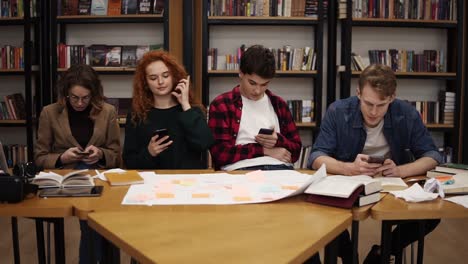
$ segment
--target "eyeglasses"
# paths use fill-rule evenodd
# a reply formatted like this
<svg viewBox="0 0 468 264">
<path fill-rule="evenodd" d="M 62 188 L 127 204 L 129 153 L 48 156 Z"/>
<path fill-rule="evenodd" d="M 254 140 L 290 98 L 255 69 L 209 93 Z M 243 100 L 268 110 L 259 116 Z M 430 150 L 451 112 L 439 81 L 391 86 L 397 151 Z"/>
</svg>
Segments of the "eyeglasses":
<svg viewBox="0 0 468 264">
<path fill-rule="evenodd" d="M 71 101 L 69 102 L 77 103 L 81 100 L 84 103 L 88 103 L 91 99 L 91 95 L 89 95 L 82 97 L 77 96 L 72 94 L 72 95 L 67 96 L 67 98 Z"/>
</svg>

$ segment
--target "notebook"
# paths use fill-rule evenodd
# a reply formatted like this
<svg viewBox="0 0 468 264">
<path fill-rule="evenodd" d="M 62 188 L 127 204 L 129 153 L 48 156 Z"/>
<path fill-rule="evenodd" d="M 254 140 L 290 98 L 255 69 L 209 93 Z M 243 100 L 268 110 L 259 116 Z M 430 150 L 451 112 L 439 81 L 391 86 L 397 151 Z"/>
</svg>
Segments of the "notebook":
<svg viewBox="0 0 468 264">
<path fill-rule="evenodd" d="M 112 172 L 104 173 L 105 176 L 109 182 L 110 185 L 113 186 L 129 185 L 134 184 L 140 184 L 144 183 L 144 180 L 136 170 L 126 170 L 128 171 L 120 172 Z"/>
</svg>

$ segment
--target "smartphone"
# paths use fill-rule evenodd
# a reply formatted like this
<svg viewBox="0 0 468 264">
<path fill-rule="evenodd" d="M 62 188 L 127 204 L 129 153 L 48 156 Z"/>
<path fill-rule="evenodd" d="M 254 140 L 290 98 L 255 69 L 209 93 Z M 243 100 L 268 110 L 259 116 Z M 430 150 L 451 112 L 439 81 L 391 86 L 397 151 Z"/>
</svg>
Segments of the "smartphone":
<svg viewBox="0 0 468 264">
<path fill-rule="evenodd" d="M 165 128 L 161 128 L 163 129 L 158 129 L 154 131 L 152 136 L 158 135 L 158 139 L 163 138 L 161 137 L 167 136 L 169 135 L 168 130 Z M 169 137 L 168 139 L 163 142 L 163 143 L 167 143 L 169 141 Z"/>
<path fill-rule="evenodd" d="M 366 161 L 369 163 L 374 163 L 383 164 L 385 160 L 385 157 L 383 156 L 369 156 L 369 159 Z"/>
<path fill-rule="evenodd" d="M 88 156 L 92 153 L 89 152 L 80 151 L 76 152 L 77 155 L 85 157 L 86 156 Z"/>
<path fill-rule="evenodd" d="M 272 135 L 273 133 L 273 129 L 265 128 L 261 128 L 258 133 L 259 134 Z"/>
<path fill-rule="evenodd" d="M 103 186 L 86 186 L 84 187 L 79 187 L 57 188 L 53 188 L 41 189 L 39 192 L 39 197 L 94 197 L 101 196 L 103 190 Z"/>
</svg>

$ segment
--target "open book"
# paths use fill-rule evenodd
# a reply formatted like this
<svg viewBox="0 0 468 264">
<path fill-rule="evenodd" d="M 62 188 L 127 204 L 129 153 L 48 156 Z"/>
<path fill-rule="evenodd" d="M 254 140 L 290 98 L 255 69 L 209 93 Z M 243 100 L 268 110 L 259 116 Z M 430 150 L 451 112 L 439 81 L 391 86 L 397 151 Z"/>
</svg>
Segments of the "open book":
<svg viewBox="0 0 468 264">
<path fill-rule="evenodd" d="M 343 198 L 347 198 L 357 189 L 361 186 L 363 186 L 362 194 L 367 195 L 372 193 L 379 192 L 382 188 L 381 182 L 372 178 L 372 177 L 364 175 L 352 176 L 346 176 L 338 175 L 336 176 L 328 176 L 321 180 L 317 182 L 310 185 L 305 191 L 305 193 L 319 195 L 338 197 Z"/>
<path fill-rule="evenodd" d="M 68 187 L 74 187 L 93 186 L 95 185 L 93 179 L 88 173 L 88 168 L 83 170 L 73 171 L 63 176 L 52 172 L 45 173 L 43 172 L 39 173 L 33 180 L 32 183 L 37 185 L 41 188 L 48 188 L 59 187 L 63 188 Z"/>
</svg>

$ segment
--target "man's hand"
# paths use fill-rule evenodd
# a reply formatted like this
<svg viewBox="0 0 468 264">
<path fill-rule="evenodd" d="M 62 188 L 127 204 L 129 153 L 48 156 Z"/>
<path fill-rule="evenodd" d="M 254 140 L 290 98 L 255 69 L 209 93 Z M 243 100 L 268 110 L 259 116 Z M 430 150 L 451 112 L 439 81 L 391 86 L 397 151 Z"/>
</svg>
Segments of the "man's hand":
<svg viewBox="0 0 468 264">
<path fill-rule="evenodd" d="M 379 172 L 376 170 L 382 166 L 381 164 L 373 163 L 368 163 L 369 155 L 362 154 L 358 154 L 356 157 L 355 161 L 352 163 L 346 163 L 348 168 L 347 167 L 347 171 L 349 171 L 348 175 L 358 175 L 362 174 L 372 176 L 376 175 Z"/>
<path fill-rule="evenodd" d="M 284 148 L 277 148 L 279 147 L 273 148 L 268 148 L 264 147 L 263 150 L 264 150 L 264 154 L 265 156 L 269 156 L 277 159 L 283 162 L 287 163 L 291 163 L 291 153 L 287 150 Z"/>
<path fill-rule="evenodd" d="M 401 177 L 401 172 L 399 167 L 395 164 L 393 160 L 389 159 L 386 159 L 381 167 L 377 168 L 376 173 L 382 173 L 382 176 L 389 177 Z"/>
<path fill-rule="evenodd" d="M 257 134 L 255 137 L 256 142 L 257 142 L 265 148 L 274 148 L 278 139 L 277 133 L 274 130 L 273 133 L 271 135 L 263 134 Z"/>
<path fill-rule="evenodd" d="M 166 135 L 160 138 L 158 137 L 160 136 L 156 135 L 152 137 L 148 145 L 148 150 L 151 156 L 155 157 L 168 148 L 173 142 L 172 140 L 167 141 L 169 142 L 164 143 L 162 143 L 170 137 Z"/>
</svg>

